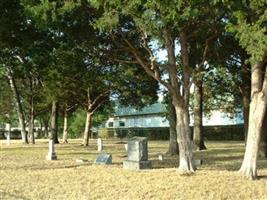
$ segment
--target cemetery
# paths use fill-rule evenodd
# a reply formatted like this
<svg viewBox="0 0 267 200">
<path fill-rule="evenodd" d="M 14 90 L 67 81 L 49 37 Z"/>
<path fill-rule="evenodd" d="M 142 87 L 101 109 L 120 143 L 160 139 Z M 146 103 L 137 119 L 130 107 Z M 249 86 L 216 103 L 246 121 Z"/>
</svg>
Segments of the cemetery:
<svg viewBox="0 0 267 200">
<path fill-rule="evenodd" d="M 0 0 L 0 200 L 118 200 L 171 199 L 192 200 L 267 200 L 267 18 L 267 0 L 234 1 L 216 0 L 170 0 L 166 1 L 148 0 Z"/>
<path fill-rule="evenodd" d="M 177 156 L 164 156 L 163 161 L 159 160 L 158 154 L 164 154 L 168 145 L 168 141 L 148 141 L 148 160 L 151 161 L 152 169 L 136 170 L 123 169 L 123 162 L 127 160 L 127 152 L 122 144 L 117 140 L 103 140 L 104 149 L 106 154 L 112 154 L 112 164 L 105 165 L 101 164 L 95 164 L 95 160 L 100 153 L 97 150 L 97 140 L 90 140 L 89 148 L 80 147 L 81 140 L 70 140 L 69 144 L 56 144 L 55 149 L 57 156 L 57 160 L 47 162 L 46 157 L 48 149 L 46 140 L 37 140 L 36 146 L 25 146 L 15 139 L 9 147 L 1 140 L 1 170 L 0 189 L 1 199 L 103 199 L 196 199 L 219 199 L 263 199 L 267 196 L 266 185 L 266 160 L 259 160 L 259 173 L 260 179 L 254 183 L 240 176 L 236 171 L 241 163 L 244 146 L 239 142 L 207 142 L 208 150 L 194 153 L 194 160 L 203 159 L 203 164 L 197 166 L 198 170 L 196 174 L 192 176 L 179 176 L 177 170 Z M 87 162 L 76 162 L 77 159 L 83 159 Z"/>
</svg>

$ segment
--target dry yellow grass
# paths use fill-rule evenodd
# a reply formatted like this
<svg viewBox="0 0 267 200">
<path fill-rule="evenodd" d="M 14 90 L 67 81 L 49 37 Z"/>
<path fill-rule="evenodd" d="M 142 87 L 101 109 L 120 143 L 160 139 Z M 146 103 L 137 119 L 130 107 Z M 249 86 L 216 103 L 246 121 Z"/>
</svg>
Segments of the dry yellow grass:
<svg viewBox="0 0 267 200">
<path fill-rule="evenodd" d="M 168 141 L 153 141 L 149 142 L 149 159 L 152 160 L 153 169 L 142 171 L 128 171 L 122 169 L 122 162 L 126 157 L 124 146 L 117 140 L 104 140 L 104 148 L 107 153 L 112 153 L 114 165 L 104 166 L 94 165 L 93 162 L 97 155 L 96 141 L 92 140 L 89 148 L 82 147 L 79 140 L 71 140 L 69 144 L 62 144 L 56 145 L 56 150 L 59 160 L 55 161 L 46 161 L 45 157 L 47 153 L 47 140 L 37 140 L 35 145 L 23 145 L 18 141 L 13 142 L 8 148 L 2 140 L 1 147 L 0 167 L 1 171 L 0 184 L 0 199 L 48 200 L 49 199 L 65 200 L 112 199 L 192 199 L 200 200 L 201 199 L 267 199 L 267 160 L 259 160 L 259 174 L 261 178 L 256 181 L 250 181 L 240 176 L 236 171 L 240 166 L 244 149 L 244 145 L 239 142 L 207 142 L 208 150 L 195 153 L 195 158 L 200 158 L 204 160 L 204 164 L 191 176 L 181 176 L 176 173 L 177 161 L 177 157 L 169 157 L 163 162 L 157 160 L 157 154 L 166 152 Z M 75 160 L 81 158 L 92 160 L 89 164 L 83 165 L 76 164 Z"/>
</svg>

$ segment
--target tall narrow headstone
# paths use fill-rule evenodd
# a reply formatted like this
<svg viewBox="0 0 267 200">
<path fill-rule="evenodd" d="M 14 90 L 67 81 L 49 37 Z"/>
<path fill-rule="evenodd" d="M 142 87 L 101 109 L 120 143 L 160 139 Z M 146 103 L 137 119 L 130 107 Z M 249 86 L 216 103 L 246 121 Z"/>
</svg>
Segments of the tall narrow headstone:
<svg viewBox="0 0 267 200">
<path fill-rule="evenodd" d="M 126 169 L 138 170 L 141 169 L 147 169 L 151 168 L 151 161 L 148 161 L 147 141 L 147 138 L 145 137 L 134 137 L 128 140 L 128 142 L 127 155 L 128 153 L 128 160 L 124 161 L 123 164 L 123 168 Z"/>
<path fill-rule="evenodd" d="M 5 126 L 6 134 L 6 145 L 10 145 L 11 141 L 10 142 L 11 128 L 11 124 L 10 123 L 6 123 L 6 128 Z"/>
<path fill-rule="evenodd" d="M 103 150 L 103 143 L 101 138 L 98 138 L 97 141 L 98 150 L 99 152 Z"/>
<path fill-rule="evenodd" d="M 54 141 L 53 140 L 49 140 L 49 146 L 47 147 L 49 147 L 47 156 L 46 157 L 47 160 L 57 160 L 57 158 L 54 148 Z"/>
</svg>

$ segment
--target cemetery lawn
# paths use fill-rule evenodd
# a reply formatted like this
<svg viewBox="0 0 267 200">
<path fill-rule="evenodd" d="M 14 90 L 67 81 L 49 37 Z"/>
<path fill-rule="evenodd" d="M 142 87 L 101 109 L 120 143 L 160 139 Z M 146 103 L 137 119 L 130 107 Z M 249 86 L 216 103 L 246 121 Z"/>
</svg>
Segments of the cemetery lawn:
<svg viewBox="0 0 267 200">
<path fill-rule="evenodd" d="M 178 164 L 178 156 L 166 157 L 165 161 L 158 161 L 158 154 L 165 153 L 168 145 L 168 141 L 149 141 L 148 146 L 149 160 L 152 160 L 152 170 L 136 171 L 130 171 L 122 169 L 122 161 L 126 159 L 126 155 L 123 142 L 119 140 L 104 140 L 104 151 L 112 154 L 113 160 L 113 164 L 108 166 L 103 166 L 92 164 L 98 154 L 96 144 L 96 140 L 90 140 L 90 146 L 86 148 L 81 146 L 81 140 L 70 140 L 68 144 L 57 144 L 55 148 L 59 160 L 55 161 L 46 161 L 45 158 L 48 148 L 48 140 L 36 140 L 36 145 L 23 145 L 18 141 L 13 140 L 11 146 L 6 146 L 2 139 L 1 144 L 0 169 L 0 199 L 7 200 L 11 199 L 34 200 L 49 200 L 47 199 L 64 200 L 115 199 L 194 199 L 198 200 L 203 199 L 231 199 L 235 200 L 254 199 L 267 199 L 267 160 L 259 160 L 259 169 L 258 174 L 261 179 L 254 181 L 250 181 L 242 177 L 236 172 L 240 167 L 244 151 L 244 144 L 240 142 L 206 142 L 208 150 L 200 152 L 195 152 L 195 159 L 203 159 L 203 165 L 199 166 L 195 174 L 190 176 L 182 176 L 178 175 L 176 168 Z M 87 159 L 90 161 L 85 164 L 76 163 L 76 159 Z"/>
</svg>

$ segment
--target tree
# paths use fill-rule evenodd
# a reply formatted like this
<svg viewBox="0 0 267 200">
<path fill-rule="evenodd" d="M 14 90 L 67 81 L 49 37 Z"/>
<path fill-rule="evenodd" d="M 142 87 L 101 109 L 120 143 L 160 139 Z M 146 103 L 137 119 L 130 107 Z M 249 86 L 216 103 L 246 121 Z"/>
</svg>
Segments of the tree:
<svg viewBox="0 0 267 200">
<path fill-rule="evenodd" d="M 121 46 L 123 50 L 128 52 L 131 56 L 130 61 L 137 62 L 145 71 L 148 74 L 160 83 L 165 86 L 170 93 L 171 94 L 173 106 L 175 107 L 177 120 L 176 127 L 177 132 L 179 132 L 179 141 L 180 163 L 179 169 L 184 173 L 190 173 L 195 170 L 192 158 L 192 153 L 190 137 L 188 105 L 189 101 L 189 77 L 190 79 L 187 47 L 187 43 L 184 31 L 179 34 L 182 49 L 181 51 L 183 67 L 183 83 L 179 81 L 178 77 L 176 60 L 174 51 L 175 47 L 175 38 L 168 23 L 162 23 L 163 26 L 161 30 L 154 30 L 156 23 L 165 22 L 169 18 L 158 19 L 157 17 L 164 13 L 164 5 L 158 5 L 154 2 L 150 4 L 148 2 L 142 5 L 137 2 L 132 1 L 125 4 L 110 4 L 110 8 L 106 6 L 106 12 L 100 22 L 106 24 L 110 22 L 109 16 L 116 11 L 122 10 L 122 13 L 119 13 L 114 23 L 119 22 L 118 27 L 114 34 L 117 38 L 113 39 Z M 156 33 L 156 36 L 161 38 L 168 53 L 168 62 L 167 69 L 162 69 L 161 66 L 156 63 L 154 55 L 150 45 L 152 33 Z M 166 82 L 162 76 L 162 72 L 163 70 L 167 71 L 170 79 L 170 83 Z M 133 21 L 124 22 L 119 16 L 124 14 L 131 17 Z M 136 38 L 131 37 L 134 31 L 136 35 Z M 183 89 L 183 93 L 180 93 L 180 85 Z M 141 52 L 145 50 L 145 56 Z M 105 3 L 109 5 L 110 1 Z"/>
<path fill-rule="evenodd" d="M 170 93 L 176 113 L 176 131 L 178 135 L 180 159 L 180 163 L 179 168 L 182 173 L 192 173 L 195 169 L 192 156 L 192 145 L 190 139 L 189 116 L 189 101 L 190 87 L 192 82 L 193 71 L 196 66 L 191 65 L 192 61 L 190 55 L 192 48 L 190 45 L 190 38 L 195 36 L 195 26 L 201 25 L 200 21 L 205 19 L 207 12 L 211 9 L 202 9 L 204 4 L 209 6 L 208 2 L 203 2 L 203 5 L 196 2 L 170 1 L 166 4 L 166 2 L 150 1 L 141 2 L 135 1 L 122 2 L 102 1 L 94 1 L 95 5 L 105 10 L 103 16 L 99 21 L 99 26 L 112 29 L 112 33 L 116 36 L 114 40 L 125 51 L 129 52 L 130 57 L 127 61 L 132 61 L 136 62 L 144 68 L 142 69 L 166 88 Z M 156 41 L 161 41 L 167 52 L 168 60 L 168 65 L 161 65 L 156 61 L 152 45 Z M 181 49 L 179 57 L 181 62 L 177 62 L 175 54 L 175 47 L 178 43 Z M 198 60 L 206 60 L 206 51 L 203 51 Z M 212 31 L 204 37 L 204 41 L 208 40 Z M 165 81 L 166 73 L 170 81 Z M 177 5 L 173 9 L 168 5 Z M 135 32 L 135 40 L 132 39 Z M 111 14 L 114 20 L 111 20 Z"/>
<path fill-rule="evenodd" d="M 124 78 L 132 73 L 138 76 L 143 77 L 142 72 L 128 70 L 128 74 L 124 75 L 125 71 L 120 68 L 128 69 L 127 63 L 119 64 L 112 59 L 111 52 L 114 45 L 110 36 L 95 29 L 92 24 L 96 19 L 100 12 L 93 8 L 89 4 L 84 1 L 80 3 L 66 2 L 49 2 L 45 1 L 38 4 L 25 3 L 26 9 L 38 20 L 45 19 L 40 25 L 51 30 L 55 38 L 60 41 L 58 47 L 53 51 L 54 63 L 49 71 L 46 83 L 47 93 L 51 93 L 51 97 L 57 93 L 56 99 L 60 100 L 64 105 L 68 105 L 69 99 L 75 97 L 77 101 L 87 112 L 87 117 L 85 126 L 83 146 L 87 146 L 89 141 L 89 132 L 91 128 L 93 114 L 105 103 L 109 102 L 111 94 L 122 97 L 121 102 L 128 98 L 128 103 L 133 102 L 139 105 L 143 104 L 140 100 L 140 95 L 143 91 L 155 94 L 155 89 L 157 89 L 157 84 L 149 79 L 142 78 L 138 85 L 135 81 L 141 78 L 135 78 L 132 82 Z M 52 12 L 53 17 L 52 21 L 46 20 L 50 17 L 45 15 Z M 138 95 L 131 95 L 131 101 L 129 101 L 129 94 L 140 94 Z M 124 52 L 122 55 L 125 56 Z"/>
<path fill-rule="evenodd" d="M 17 87 L 14 75 L 14 68 L 19 65 L 20 59 L 18 56 L 19 49 L 22 45 L 21 41 L 27 38 L 25 34 L 27 31 L 28 26 L 25 26 L 26 24 L 25 16 L 23 15 L 22 8 L 17 0 L 13 0 L 8 2 L 0 2 L 0 11 L 2 14 L 0 18 L 0 26 L 2 27 L 0 33 L 0 37 L 1 61 L 0 65 L 5 71 L 5 75 L 9 80 L 10 86 L 13 93 L 13 96 L 16 101 L 16 105 L 20 124 L 22 139 L 23 143 L 28 143 L 25 127 L 25 121 L 24 112 L 22 106 L 21 97 L 17 88 Z"/>
<path fill-rule="evenodd" d="M 236 38 L 239 40 L 240 44 L 247 52 L 250 56 L 251 70 L 251 97 L 249 115 L 249 123 L 245 154 L 243 162 L 239 172 L 249 178 L 253 180 L 257 178 L 257 161 L 259 146 L 262 130 L 264 117 L 267 105 L 267 61 L 267 42 L 266 29 L 265 25 L 267 20 L 266 13 L 266 1 L 252 1 L 238 8 L 234 14 L 236 20 L 229 25 L 229 30 L 235 33 Z"/>
</svg>

